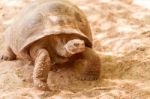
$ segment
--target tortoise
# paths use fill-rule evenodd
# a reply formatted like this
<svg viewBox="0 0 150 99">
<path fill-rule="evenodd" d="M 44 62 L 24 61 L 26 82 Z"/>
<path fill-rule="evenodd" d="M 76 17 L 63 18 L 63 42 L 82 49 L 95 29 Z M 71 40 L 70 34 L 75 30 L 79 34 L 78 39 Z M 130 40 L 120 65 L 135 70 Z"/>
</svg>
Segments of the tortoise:
<svg viewBox="0 0 150 99">
<path fill-rule="evenodd" d="M 19 59 L 32 61 L 34 63 L 33 78 L 33 83 L 34 87 L 40 90 L 45 90 L 49 89 L 47 83 L 48 73 L 51 68 L 57 64 L 62 64 L 66 63 L 70 61 L 75 62 L 79 62 L 79 64 L 82 64 L 78 73 L 80 75 L 76 77 L 81 80 L 96 80 L 99 78 L 100 70 L 100 61 L 99 57 L 96 53 L 92 48 L 92 40 L 93 42 L 90 26 L 85 15 L 82 10 L 80 10 L 77 6 L 66 0 L 39 0 L 32 3 L 27 7 L 23 10 L 21 14 L 17 16 L 12 25 L 6 30 L 4 34 L 6 46 L 4 51 L 1 57 L 1 60 L 12 60 Z"/>
</svg>

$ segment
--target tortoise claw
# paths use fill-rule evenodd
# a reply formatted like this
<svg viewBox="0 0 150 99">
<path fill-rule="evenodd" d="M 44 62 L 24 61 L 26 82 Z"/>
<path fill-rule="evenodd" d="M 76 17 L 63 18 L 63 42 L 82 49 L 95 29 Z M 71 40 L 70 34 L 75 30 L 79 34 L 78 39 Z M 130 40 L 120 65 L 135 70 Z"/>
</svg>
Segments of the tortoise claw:
<svg viewBox="0 0 150 99">
<path fill-rule="evenodd" d="M 99 76 L 99 73 L 95 71 L 89 71 L 89 72 L 82 74 L 78 77 L 76 78 L 82 81 L 91 81 L 98 80 Z"/>
<path fill-rule="evenodd" d="M 10 56 L 6 55 L 1 55 L 0 57 L 0 61 L 7 61 L 15 59 L 14 58 Z"/>
<path fill-rule="evenodd" d="M 33 88 L 38 90 L 49 91 L 50 91 L 49 87 L 48 87 L 47 83 L 45 83 L 39 80 L 36 80 L 35 84 L 34 82 L 34 87 Z"/>
<path fill-rule="evenodd" d="M 9 60 L 9 57 L 2 55 L 0 58 L 1 61 L 8 60 Z"/>
</svg>

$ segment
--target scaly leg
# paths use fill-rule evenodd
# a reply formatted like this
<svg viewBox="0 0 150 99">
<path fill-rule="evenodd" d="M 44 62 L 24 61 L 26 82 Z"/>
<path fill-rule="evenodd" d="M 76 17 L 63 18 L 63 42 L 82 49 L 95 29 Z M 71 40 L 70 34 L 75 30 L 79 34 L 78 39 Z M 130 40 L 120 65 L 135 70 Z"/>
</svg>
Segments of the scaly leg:
<svg viewBox="0 0 150 99">
<path fill-rule="evenodd" d="M 88 80 L 86 81 L 90 80 L 88 81 L 93 80 L 97 80 L 99 78 L 100 74 L 100 67 L 101 65 L 99 56 L 90 48 L 86 48 L 86 50 L 80 54 L 79 53 L 80 57 L 79 55 L 80 58 L 79 59 L 75 61 L 74 66 L 75 64 L 75 69 L 77 74 L 77 78 L 80 80 Z"/>
<path fill-rule="evenodd" d="M 34 87 L 40 90 L 45 90 L 43 91 L 49 90 L 47 83 L 48 74 L 51 64 L 50 64 L 51 62 L 48 51 L 45 49 L 40 49 L 37 51 L 37 55 L 35 61 L 35 65 L 33 73 L 33 77 Z"/>
</svg>

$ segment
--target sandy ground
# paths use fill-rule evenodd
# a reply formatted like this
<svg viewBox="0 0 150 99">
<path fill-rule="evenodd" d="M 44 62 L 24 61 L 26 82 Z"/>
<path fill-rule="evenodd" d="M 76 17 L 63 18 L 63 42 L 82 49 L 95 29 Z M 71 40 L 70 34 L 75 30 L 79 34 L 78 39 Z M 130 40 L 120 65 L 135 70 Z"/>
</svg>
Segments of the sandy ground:
<svg viewBox="0 0 150 99">
<path fill-rule="evenodd" d="M 19 60 L 10 62 L 2 62 L 0 65 L 0 99 L 150 99 L 150 43 L 150 10 L 133 4 L 132 0 L 70 0 L 79 6 L 86 14 L 91 25 L 92 31 L 94 38 L 94 48 L 100 56 L 102 64 L 101 71 L 101 76 L 99 80 L 91 82 L 85 81 L 79 81 L 73 78 L 71 69 L 63 69 L 56 72 L 50 72 L 48 82 L 49 86 L 53 91 L 48 92 L 44 93 L 34 91 L 31 89 L 32 85 L 32 74 L 33 66 L 25 62 Z M 32 0 L 0 0 L 0 30 L 1 34 L 11 23 L 15 17 L 21 10 L 24 7 L 29 4 Z M 2 50 L 4 44 L 2 39 L 0 41 L 1 45 L 0 46 Z"/>
</svg>

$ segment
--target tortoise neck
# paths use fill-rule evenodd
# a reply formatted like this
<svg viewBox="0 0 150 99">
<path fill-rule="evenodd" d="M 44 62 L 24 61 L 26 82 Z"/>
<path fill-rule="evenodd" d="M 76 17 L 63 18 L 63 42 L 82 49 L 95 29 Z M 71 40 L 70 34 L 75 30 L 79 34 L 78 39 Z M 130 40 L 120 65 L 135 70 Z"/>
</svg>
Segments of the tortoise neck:
<svg viewBox="0 0 150 99">
<path fill-rule="evenodd" d="M 65 47 L 65 46 L 67 42 L 67 40 L 65 39 L 57 39 L 56 42 L 57 42 L 56 47 L 56 51 L 59 56 L 66 57 L 70 57 L 74 54 L 68 52 Z"/>
</svg>

